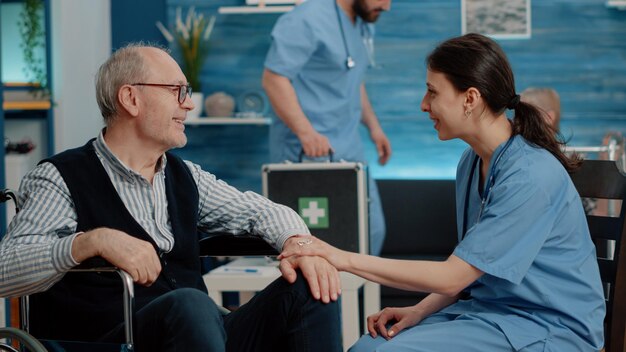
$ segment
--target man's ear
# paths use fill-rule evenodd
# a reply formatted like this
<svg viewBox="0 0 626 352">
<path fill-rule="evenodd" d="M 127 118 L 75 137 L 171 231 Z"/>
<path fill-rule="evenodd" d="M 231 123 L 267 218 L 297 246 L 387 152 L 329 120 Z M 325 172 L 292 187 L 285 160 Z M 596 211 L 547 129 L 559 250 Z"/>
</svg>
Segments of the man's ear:
<svg viewBox="0 0 626 352">
<path fill-rule="evenodd" d="M 139 99 L 137 95 L 137 89 L 130 85 L 123 85 L 118 92 L 118 99 L 120 107 L 127 111 L 129 115 L 136 117 L 139 113 Z"/>
<path fill-rule="evenodd" d="M 465 99 L 464 106 L 466 110 L 473 110 L 478 104 L 480 100 L 481 95 L 477 88 L 473 88 L 475 87 L 471 87 L 466 90 L 465 95 Z"/>
</svg>

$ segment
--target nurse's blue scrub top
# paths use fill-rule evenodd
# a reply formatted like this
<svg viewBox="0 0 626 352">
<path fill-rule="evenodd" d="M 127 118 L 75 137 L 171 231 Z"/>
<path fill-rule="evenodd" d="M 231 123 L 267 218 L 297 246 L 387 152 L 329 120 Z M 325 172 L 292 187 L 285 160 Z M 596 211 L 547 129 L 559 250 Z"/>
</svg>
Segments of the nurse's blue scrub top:
<svg viewBox="0 0 626 352">
<path fill-rule="evenodd" d="M 363 37 L 371 33 L 372 28 L 358 17 L 354 25 L 343 10 L 339 9 L 339 19 L 336 9 L 335 0 L 308 0 L 279 18 L 272 32 L 272 43 L 264 64 L 268 70 L 288 78 L 294 87 L 301 107 L 316 131 L 327 137 L 335 153 L 335 159 L 343 159 L 351 161 L 364 161 L 364 153 L 358 129 L 361 119 L 360 86 L 369 63 Z M 277 118 L 273 121 L 270 131 L 270 152 L 272 161 L 297 160 L 301 147 L 299 140 L 281 120 Z M 340 24 L 343 31 L 350 55 L 357 65 L 349 70 L 346 65 L 347 55 L 342 38 Z"/>
<path fill-rule="evenodd" d="M 456 195 L 459 243 L 453 254 L 486 273 L 468 288 L 473 299 L 458 302 L 442 311 L 447 313 L 462 314 L 475 313 L 496 324 L 505 334 L 511 344 L 516 350 L 537 341 L 565 336 L 582 350 L 599 350 L 603 345 L 603 321 L 605 314 L 605 303 L 594 246 L 590 238 L 582 204 L 568 174 L 555 157 L 545 150 L 533 147 L 522 136 L 515 136 L 493 171 L 495 180 L 482 214 L 478 220 L 482 191 L 479 195 L 479 165 L 475 167 L 469 194 L 467 233 L 462 237 L 465 199 L 475 154 L 470 148 L 463 154 L 457 172 Z M 491 164 L 503 149 L 504 143 L 494 153 Z"/>
</svg>

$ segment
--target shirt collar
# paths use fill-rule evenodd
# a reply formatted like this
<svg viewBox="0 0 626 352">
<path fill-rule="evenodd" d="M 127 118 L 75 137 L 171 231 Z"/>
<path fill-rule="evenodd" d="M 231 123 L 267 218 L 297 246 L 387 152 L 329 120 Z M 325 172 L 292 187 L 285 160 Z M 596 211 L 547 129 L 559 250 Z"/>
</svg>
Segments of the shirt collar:
<svg viewBox="0 0 626 352">
<path fill-rule="evenodd" d="M 129 181 L 133 181 L 139 178 L 143 178 L 143 176 L 125 165 L 109 148 L 106 143 L 104 137 L 107 128 L 103 128 L 96 139 L 93 143 L 94 148 L 101 161 L 109 167 L 113 171 Z M 161 157 L 158 167 L 157 173 L 165 172 L 164 171 L 167 161 L 165 153 Z"/>
</svg>

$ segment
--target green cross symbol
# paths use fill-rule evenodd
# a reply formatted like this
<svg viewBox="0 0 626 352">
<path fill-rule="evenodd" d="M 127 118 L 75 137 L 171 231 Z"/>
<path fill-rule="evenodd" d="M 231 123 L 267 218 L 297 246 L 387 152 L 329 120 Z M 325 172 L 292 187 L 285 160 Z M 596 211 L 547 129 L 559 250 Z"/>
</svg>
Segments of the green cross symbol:
<svg viewBox="0 0 626 352">
<path fill-rule="evenodd" d="M 301 197 L 299 200 L 299 213 L 309 228 L 329 228 L 329 223 L 328 199 L 327 197 Z"/>
</svg>

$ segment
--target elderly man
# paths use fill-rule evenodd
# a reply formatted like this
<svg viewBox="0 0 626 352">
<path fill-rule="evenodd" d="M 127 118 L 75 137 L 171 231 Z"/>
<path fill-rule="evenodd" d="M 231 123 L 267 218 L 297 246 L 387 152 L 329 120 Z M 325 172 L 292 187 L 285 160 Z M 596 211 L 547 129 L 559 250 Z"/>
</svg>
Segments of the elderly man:
<svg viewBox="0 0 626 352">
<path fill-rule="evenodd" d="M 546 87 L 530 87 L 521 92 L 521 100 L 534 105 L 542 112 L 547 123 L 558 133 L 560 129 L 560 117 L 561 113 L 560 98 L 558 93 L 554 89 Z"/>
<path fill-rule="evenodd" d="M 308 230 L 297 214 L 252 192 L 240 192 L 189 161 L 184 161 L 167 151 L 186 144 L 184 120 L 188 111 L 194 109 L 189 85 L 179 66 L 167 52 L 159 48 L 134 44 L 118 50 L 100 68 L 96 81 L 97 98 L 106 126 L 98 136 L 82 147 L 66 151 L 43 161 L 24 178 L 20 190 L 23 207 L 10 226 L 7 234 L 0 244 L 0 297 L 30 294 L 32 304 L 40 313 L 33 330 L 34 336 L 68 340 L 83 339 L 118 341 L 122 334 L 120 281 L 100 273 L 65 275 L 68 270 L 91 257 L 101 257 L 132 275 L 136 284 L 136 344 L 139 351 L 340 351 L 338 295 L 340 291 L 337 270 L 321 257 L 280 261 L 283 276 L 235 312 L 223 316 L 208 295 L 200 273 L 197 231 L 257 234 L 280 251 L 298 245 L 298 236 L 309 236 Z"/>
</svg>

